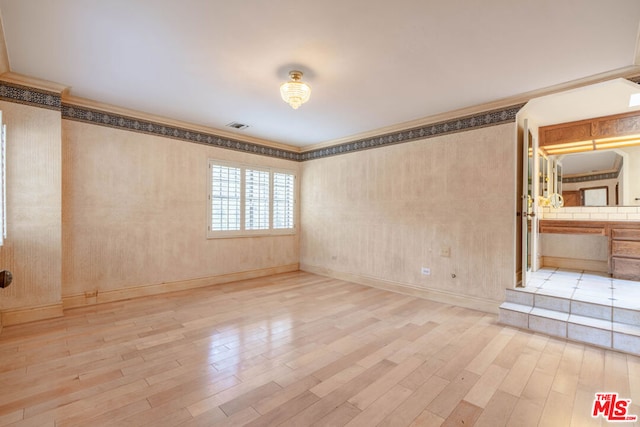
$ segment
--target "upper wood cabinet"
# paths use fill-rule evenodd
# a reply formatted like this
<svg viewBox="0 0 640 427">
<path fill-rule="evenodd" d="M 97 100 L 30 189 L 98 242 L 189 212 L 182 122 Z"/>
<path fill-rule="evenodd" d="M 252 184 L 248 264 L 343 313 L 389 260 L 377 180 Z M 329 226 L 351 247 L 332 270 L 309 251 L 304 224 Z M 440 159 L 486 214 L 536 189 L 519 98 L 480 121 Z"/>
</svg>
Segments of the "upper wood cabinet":
<svg viewBox="0 0 640 427">
<path fill-rule="evenodd" d="M 541 127 L 539 129 L 539 146 L 543 146 L 574 142 L 614 137 L 618 137 L 636 134 L 640 134 L 640 110 L 628 113 L 620 114 L 590 119 Z"/>
</svg>

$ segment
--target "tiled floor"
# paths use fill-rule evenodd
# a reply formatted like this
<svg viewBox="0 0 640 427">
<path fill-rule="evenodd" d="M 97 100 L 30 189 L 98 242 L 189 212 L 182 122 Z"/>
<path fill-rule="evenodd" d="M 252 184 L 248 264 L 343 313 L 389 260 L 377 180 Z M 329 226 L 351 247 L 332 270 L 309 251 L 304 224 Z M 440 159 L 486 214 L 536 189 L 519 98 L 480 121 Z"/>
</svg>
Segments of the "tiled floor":
<svg viewBox="0 0 640 427">
<path fill-rule="evenodd" d="M 519 290 L 534 293 L 538 295 L 545 295 L 570 299 L 574 301 L 581 301 L 620 308 L 640 310 L 640 282 L 617 279 L 613 279 L 604 273 L 562 270 L 546 267 L 527 275 L 527 284 L 525 288 L 519 288 Z"/>
<path fill-rule="evenodd" d="M 526 288 L 506 289 L 506 301 L 501 305 L 499 318 L 501 323 L 550 335 L 613 349 L 640 356 L 640 282 L 613 279 L 603 274 L 584 271 L 570 271 L 551 268 L 544 268 L 536 272 L 528 275 Z"/>
</svg>

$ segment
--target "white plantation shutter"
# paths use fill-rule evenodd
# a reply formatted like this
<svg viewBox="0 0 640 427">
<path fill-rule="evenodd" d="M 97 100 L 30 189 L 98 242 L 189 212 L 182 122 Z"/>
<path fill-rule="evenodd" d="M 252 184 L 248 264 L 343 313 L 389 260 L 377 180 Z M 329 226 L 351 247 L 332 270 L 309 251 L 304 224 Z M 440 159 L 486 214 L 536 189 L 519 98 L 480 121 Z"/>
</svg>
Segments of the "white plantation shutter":
<svg viewBox="0 0 640 427">
<path fill-rule="evenodd" d="M 270 195 L 269 171 L 260 170 L 246 169 L 245 172 L 245 230 L 267 230 L 270 228 L 269 217 Z"/>
<path fill-rule="evenodd" d="M 241 169 L 239 168 L 216 164 L 211 164 L 211 231 L 241 231 Z"/>
<path fill-rule="evenodd" d="M 240 237 L 261 235 L 292 234 L 296 233 L 295 222 L 295 211 L 296 174 L 291 171 L 257 167 L 209 159 L 208 229 L 207 238 L 215 238 Z"/>
<path fill-rule="evenodd" d="M 294 184 L 295 176 L 289 173 L 273 172 L 273 229 L 294 229 Z"/>
</svg>

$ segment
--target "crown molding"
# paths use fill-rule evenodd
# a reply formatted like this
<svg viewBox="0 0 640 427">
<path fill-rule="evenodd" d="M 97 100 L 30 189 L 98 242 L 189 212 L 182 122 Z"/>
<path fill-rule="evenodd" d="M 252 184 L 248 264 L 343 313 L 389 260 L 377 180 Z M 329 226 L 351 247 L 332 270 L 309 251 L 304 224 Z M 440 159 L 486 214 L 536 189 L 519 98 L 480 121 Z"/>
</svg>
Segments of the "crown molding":
<svg viewBox="0 0 640 427">
<path fill-rule="evenodd" d="M 304 147 L 300 150 L 303 154 L 325 148 L 343 145 L 348 143 L 372 138 L 416 128 L 424 127 L 435 124 L 492 111 L 508 108 L 511 106 L 528 103 L 531 99 L 606 81 L 617 78 L 626 78 L 635 82 L 634 78 L 640 78 L 640 65 L 634 65 L 587 77 L 531 91 L 489 102 L 442 113 L 365 132 Z"/>
<path fill-rule="evenodd" d="M 531 99 L 606 81 L 616 78 L 625 78 L 640 84 L 640 64 L 618 69 L 474 106 L 463 108 L 346 137 L 304 147 L 294 146 L 167 118 L 70 95 L 68 86 L 11 72 L 0 74 L 0 98 L 8 101 L 61 111 L 63 119 L 71 120 L 149 134 L 250 153 L 296 161 L 304 161 L 443 135 L 506 123 L 514 122 L 517 112 Z"/>
<path fill-rule="evenodd" d="M 62 103 L 86 109 L 108 113 L 149 122 L 156 124 L 188 130 L 205 134 L 210 134 L 236 141 L 246 142 L 261 146 L 292 152 L 300 152 L 300 148 L 286 144 L 239 134 L 216 128 L 209 127 L 181 121 L 120 107 L 80 97 L 73 96 L 68 94 L 62 94 Z"/>
<path fill-rule="evenodd" d="M 17 73 L 11 72 L 7 72 L 0 75 L 0 80 L 12 84 L 54 93 L 61 95 L 69 90 L 69 87 L 61 84 L 49 81 L 27 76 Z"/>
<path fill-rule="evenodd" d="M 201 126 L 144 113 L 69 95 L 69 88 L 62 85 L 13 73 L 3 73 L 0 77 L 0 100 L 58 111 L 63 119 L 76 121 L 169 138 L 220 148 L 294 161 L 300 161 L 300 148 L 254 138 L 237 135 L 217 129 Z"/>
<path fill-rule="evenodd" d="M 82 102 L 72 103 L 68 101 L 78 100 L 67 96 L 61 104 L 61 115 L 62 119 L 75 121 L 90 124 L 161 137 L 174 139 L 192 143 L 196 143 L 213 147 L 293 161 L 300 161 L 300 152 L 251 142 L 237 138 L 221 136 L 218 132 L 205 128 L 201 130 L 195 130 L 193 125 L 175 121 L 157 121 L 154 116 L 139 114 L 132 115 L 122 113 L 131 111 L 120 109 L 121 113 L 116 113 L 106 108 L 95 108 L 96 104 L 92 102 Z"/>
<path fill-rule="evenodd" d="M 40 89 L 25 85 L 12 82 L 5 81 L 0 77 L 0 100 L 52 110 L 60 112 L 61 108 L 61 97 L 59 93 L 47 90 Z"/>
<path fill-rule="evenodd" d="M 305 152 L 300 155 L 300 161 L 306 161 L 355 152 L 367 149 L 376 148 L 441 136 L 509 123 L 514 123 L 518 112 L 525 104 L 519 104 L 489 111 L 484 111 L 476 114 L 463 117 L 455 117 L 451 119 L 408 129 L 404 127 L 400 130 L 383 134 L 378 134 L 371 137 Z"/>
</svg>

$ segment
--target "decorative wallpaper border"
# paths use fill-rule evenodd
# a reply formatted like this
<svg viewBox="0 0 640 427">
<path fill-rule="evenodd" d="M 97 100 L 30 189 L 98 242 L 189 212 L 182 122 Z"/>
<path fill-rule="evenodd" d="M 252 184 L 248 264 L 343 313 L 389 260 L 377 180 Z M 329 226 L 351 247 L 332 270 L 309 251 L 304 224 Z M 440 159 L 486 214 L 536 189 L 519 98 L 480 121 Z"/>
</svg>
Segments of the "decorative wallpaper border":
<svg viewBox="0 0 640 427">
<path fill-rule="evenodd" d="M 526 104 L 522 103 L 504 108 L 427 125 L 423 127 L 418 127 L 371 137 L 302 153 L 301 161 L 311 160 L 373 148 L 408 142 L 416 140 L 456 133 L 515 121 L 517 112 Z"/>
<path fill-rule="evenodd" d="M 212 134 L 162 124 L 111 113 L 63 103 L 62 108 L 62 118 L 82 122 L 153 135 L 165 137 L 232 150 L 296 161 L 300 161 L 300 153 L 227 138 Z"/>
<path fill-rule="evenodd" d="M 61 107 L 61 97 L 59 93 L 51 92 L 30 87 L 23 86 L 15 84 L 11 84 L 0 81 L 0 99 L 11 102 L 60 111 Z"/>
<path fill-rule="evenodd" d="M 307 161 L 374 148 L 397 144 L 508 123 L 515 121 L 517 113 L 526 103 L 519 104 L 427 125 L 388 133 L 300 153 L 301 152 L 280 149 L 183 128 L 169 126 L 154 122 L 87 108 L 62 102 L 60 94 L 38 89 L 0 81 L 0 99 L 12 102 L 61 111 L 62 118 L 76 121 L 165 137 L 227 149 L 295 161 Z M 627 79 L 640 85 L 640 75 Z"/>
<path fill-rule="evenodd" d="M 515 115 L 525 103 L 500 109 L 432 124 L 426 126 L 404 130 L 302 153 L 279 149 L 222 137 L 218 135 L 169 126 L 154 122 L 87 108 L 71 104 L 62 103 L 62 118 L 72 120 L 104 126 L 171 138 L 223 148 L 295 161 L 306 161 L 378 147 L 407 142 L 511 122 L 515 121 Z"/>
<path fill-rule="evenodd" d="M 578 183 L 583 182 L 596 181 L 610 179 L 615 179 L 619 177 L 620 171 L 616 171 L 618 172 L 614 172 L 595 174 L 588 175 L 577 177 L 563 177 L 562 180 L 563 183 Z"/>
</svg>

